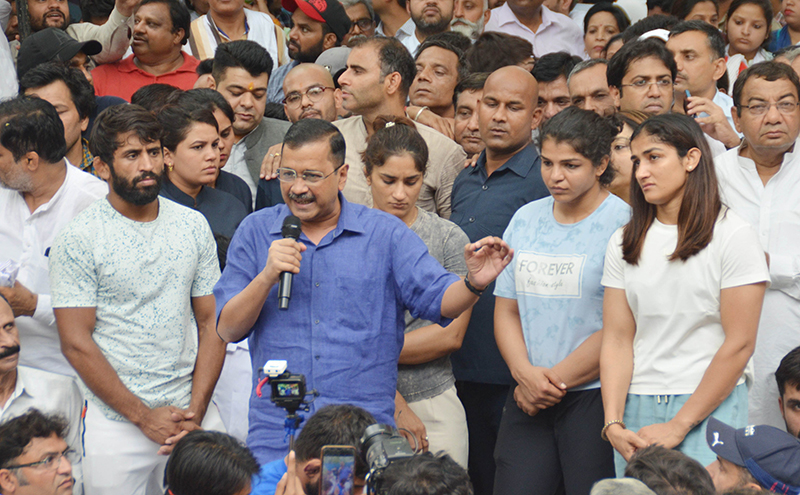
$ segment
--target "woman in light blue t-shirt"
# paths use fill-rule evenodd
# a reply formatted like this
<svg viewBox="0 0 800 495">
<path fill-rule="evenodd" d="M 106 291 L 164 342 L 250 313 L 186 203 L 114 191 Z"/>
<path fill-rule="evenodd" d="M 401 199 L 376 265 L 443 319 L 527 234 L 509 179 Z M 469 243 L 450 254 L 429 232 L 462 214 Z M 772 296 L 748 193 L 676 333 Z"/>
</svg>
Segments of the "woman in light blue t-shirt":
<svg viewBox="0 0 800 495">
<path fill-rule="evenodd" d="M 614 475 L 613 453 L 610 445 L 599 438 L 603 422 L 603 409 L 598 379 L 602 321 L 603 288 L 600 283 L 606 245 L 613 232 L 628 221 L 631 211 L 625 202 L 608 192 L 606 188 L 613 178 L 614 170 L 608 166 L 611 144 L 619 129 L 595 113 L 570 107 L 547 121 L 540 131 L 542 177 L 552 196 L 529 203 L 516 212 L 503 237 L 515 251 L 514 263 L 501 274 L 496 283 L 495 334 L 499 348 L 515 380 L 505 407 L 495 452 L 497 464 L 494 492 L 505 494 L 553 494 L 563 488 L 567 495 L 587 494 L 595 482 Z"/>
</svg>

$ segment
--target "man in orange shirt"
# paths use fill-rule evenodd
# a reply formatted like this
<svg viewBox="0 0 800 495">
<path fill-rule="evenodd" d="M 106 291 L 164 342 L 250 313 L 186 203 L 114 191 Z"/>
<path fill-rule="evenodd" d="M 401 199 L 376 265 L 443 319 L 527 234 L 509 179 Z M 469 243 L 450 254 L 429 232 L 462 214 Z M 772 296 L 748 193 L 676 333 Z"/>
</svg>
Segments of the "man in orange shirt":
<svg viewBox="0 0 800 495">
<path fill-rule="evenodd" d="M 189 37 L 190 15 L 185 5 L 177 0 L 142 0 L 134 13 L 133 43 L 132 43 L 133 55 L 115 63 L 102 65 L 92 71 L 96 94 L 100 96 L 109 95 L 117 96 L 129 101 L 134 92 L 145 85 L 156 83 L 168 84 L 185 90 L 192 89 L 197 76 L 195 71 L 199 61 L 181 49 Z"/>
</svg>

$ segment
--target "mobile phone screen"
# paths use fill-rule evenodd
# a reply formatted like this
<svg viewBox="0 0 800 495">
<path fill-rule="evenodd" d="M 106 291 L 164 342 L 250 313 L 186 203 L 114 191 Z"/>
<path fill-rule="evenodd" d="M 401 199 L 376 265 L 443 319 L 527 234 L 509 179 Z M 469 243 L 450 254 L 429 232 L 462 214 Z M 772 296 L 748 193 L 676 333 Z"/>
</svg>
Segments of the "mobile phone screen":
<svg viewBox="0 0 800 495">
<path fill-rule="evenodd" d="M 354 490 L 355 448 L 351 446 L 325 446 L 322 450 L 322 470 L 320 480 L 320 495 L 352 495 Z"/>
</svg>

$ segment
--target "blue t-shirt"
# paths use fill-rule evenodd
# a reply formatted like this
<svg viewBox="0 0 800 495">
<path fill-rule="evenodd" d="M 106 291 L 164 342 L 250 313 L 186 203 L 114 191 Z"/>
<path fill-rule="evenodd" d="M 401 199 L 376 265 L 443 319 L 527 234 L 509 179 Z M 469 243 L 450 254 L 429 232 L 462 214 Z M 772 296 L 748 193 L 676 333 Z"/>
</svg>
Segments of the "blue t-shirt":
<svg viewBox="0 0 800 495">
<path fill-rule="evenodd" d="M 262 465 L 259 475 L 253 477 L 252 482 L 252 487 L 250 495 L 274 495 L 278 484 L 282 477 L 287 471 L 287 467 L 283 458 Z"/>
<path fill-rule="evenodd" d="M 588 217 L 574 224 L 560 224 L 553 216 L 554 199 L 549 197 L 529 203 L 517 211 L 504 234 L 504 239 L 515 251 L 513 266 L 507 267 L 497 279 L 494 295 L 517 300 L 524 337 L 530 362 L 535 365 L 550 368 L 565 358 L 592 334 L 602 328 L 602 306 L 604 289 L 601 284 L 606 247 L 612 234 L 630 219 L 630 208 L 625 202 L 610 193 L 600 206 Z M 574 388 L 580 390 L 600 387 L 599 379 Z"/>
</svg>

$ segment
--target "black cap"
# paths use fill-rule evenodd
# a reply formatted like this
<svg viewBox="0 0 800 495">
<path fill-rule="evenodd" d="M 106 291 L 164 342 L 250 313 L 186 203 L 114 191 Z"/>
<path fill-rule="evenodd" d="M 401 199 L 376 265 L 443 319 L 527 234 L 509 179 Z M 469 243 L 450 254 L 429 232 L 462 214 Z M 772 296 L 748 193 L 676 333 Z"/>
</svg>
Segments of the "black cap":
<svg viewBox="0 0 800 495">
<path fill-rule="evenodd" d="M 293 13 L 298 7 L 309 17 L 319 22 L 327 24 L 340 41 L 349 33 L 351 26 L 351 21 L 344 8 L 338 0 L 282 0 L 282 7 Z"/>
<path fill-rule="evenodd" d="M 18 78 L 20 79 L 31 69 L 46 62 L 55 61 L 68 62 L 80 51 L 88 56 L 99 54 L 102 50 L 102 46 L 98 41 L 92 40 L 80 42 L 72 38 L 63 30 L 56 28 L 47 28 L 31 35 L 24 40 L 20 46 L 17 60 Z"/>
</svg>

